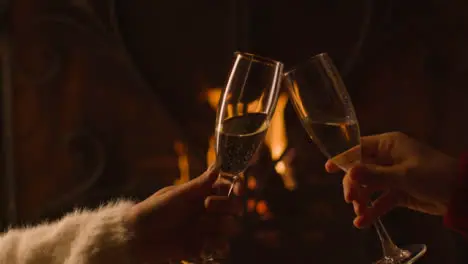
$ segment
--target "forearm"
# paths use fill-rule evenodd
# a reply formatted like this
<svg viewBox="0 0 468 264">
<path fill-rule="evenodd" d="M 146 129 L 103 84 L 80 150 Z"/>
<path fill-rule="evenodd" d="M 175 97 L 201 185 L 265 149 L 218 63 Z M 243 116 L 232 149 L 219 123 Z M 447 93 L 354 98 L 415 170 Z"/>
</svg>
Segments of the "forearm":
<svg viewBox="0 0 468 264">
<path fill-rule="evenodd" d="M 449 204 L 447 213 L 444 217 L 444 222 L 445 226 L 457 231 L 465 236 L 468 236 L 468 153 L 466 153 L 460 157 L 460 172 Z"/>
<path fill-rule="evenodd" d="M 117 264 L 123 264 L 130 263 L 129 248 L 129 243 L 131 236 L 123 220 L 124 214 L 132 207 L 132 202 L 118 202 L 103 207 L 95 211 L 75 211 L 56 222 L 40 225 L 35 227 L 19 229 L 12 229 L 0 237 L 0 263 L 17 264 L 102 264 L 112 263 Z"/>
</svg>

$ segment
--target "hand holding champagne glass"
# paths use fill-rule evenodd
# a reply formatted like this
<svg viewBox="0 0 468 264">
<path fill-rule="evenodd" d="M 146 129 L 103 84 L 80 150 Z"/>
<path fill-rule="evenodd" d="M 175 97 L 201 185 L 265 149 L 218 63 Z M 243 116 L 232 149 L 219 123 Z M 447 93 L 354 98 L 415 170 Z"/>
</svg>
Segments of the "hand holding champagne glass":
<svg viewBox="0 0 468 264">
<path fill-rule="evenodd" d="M 314 57 L 285 74 L 284 79 L 297 114 L 301 120 L 303 126 L 311 138 L 324 155 L 345 172 L 358 162 L 366 162 L 361 160 L 360 134 L 358 121 L 352 103 L 345 86 L 335 66 L 327 54 L 323 53 Z M 426 245 L 412 245 L 399 249 L 392 241 L 381 221 L 377 220 L 374 225 L 380 238 L 384 257 L 375 263 L 380 264 L 411 264 L 425 254 L 426 250 Z"/>
<path fill-rule="evenodd" d="M 231 182 L 231 189 L 225 194 L 220 194 L 230 196 L 234 184 L 241 178 L 243 173 L 251 163 L 263 141 L 275 109 L 283 75 L 283 63 L 248 53 L 236 52 L 232 69 L 229 75 L 227 83 L 222 93 L 218 106 L 215 128 L 215 135 L 216 165 L 220 170 L 220 177 Z M 202 263 L 220 263 L 225 257 L 225 252 L 218 252 L 214 254 L 208 254 L 203 257 Z"/>
<path fill-rule="evenodd" d="M 220 176 L 231 181 L 235 182 L 247 168 L 250 164 L 259 147 L 263 141 L 275 109 L 280 88 L 283 67 L 282 63 L 269 59 L 246 53 L 237 52 L 234 64 L 226 86 L 221 96 L 218 107 L 215 132 L 216 144 L 216 161 L 220 168 Z"/>
</svg>

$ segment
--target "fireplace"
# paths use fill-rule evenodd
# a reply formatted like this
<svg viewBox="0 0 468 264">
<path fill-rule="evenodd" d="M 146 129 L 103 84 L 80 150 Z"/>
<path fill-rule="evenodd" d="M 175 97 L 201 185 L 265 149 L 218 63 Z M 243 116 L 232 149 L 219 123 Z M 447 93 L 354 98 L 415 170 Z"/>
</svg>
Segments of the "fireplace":
<svg viewBox="0 0 468 264">
<path fill-rule="evenodd" d="M 466 16 L 450 16 L 457 10 L 467 10 L 465 4 L 448 1 L 442 9 L 434 7 L 431 1 L 240 1 L 102 1 L 83 6 L 66 2 L 17 0 L 12 7 L 9 23 L 12 36 L 11 87 L 14 91 L 10 113 L 3 108 L 2 115 L 11 114 L 14 152 L 9 158 L 14 161 L 14 177 L 6 178 L 7 173 L 2 173 L 2 182 L 14 182 L 15 188 L 7 189 L 15 199 L 3 199 L 2 221 L 6 223 L 29 223 L 57 217 L 75 206 L 95 206 L 105 200 L 121 196 L 143 198 L 166 185 L 183 183 L 198 175 L 215 159 L 213 134 L 216 104 L 231 64 L 232 52 L 240 50 L 280 59 L 290 66 L 317 52 L 328 51 L 338 63 L 356 107 L 364 135 L 397 129 L 428 141 L 454 155 L 467 147 L 468 126 L 461 120 L 468 109 L 464 87 L 467 55 L 464 35 L 468 30 L 463 22 Z M 233 241 L 232 263 L 371 263 L 380 253 L 377 239 L 372 230 L 356 230 L 351 225 L 352 209 L 342 201 L 341 175 L 327 175 L 322 168 L 325 160 L 301 127 L 286 94 L 282 93 L 257 163 L 244 174 L 247 192 L 243 234 Z M 422 242 L 429 244 L 429 255 L 420 263 L 465 263 L 467 259 L 455 250 L 465 245 L 441 227 L 438 219 L 398 209 L 383 220 L 399 244 Z M 61 198 L 73 190 L 86 190 L 62 202 Z M 18 209 L 6 211 L 7 204 Z"/>
</svg>

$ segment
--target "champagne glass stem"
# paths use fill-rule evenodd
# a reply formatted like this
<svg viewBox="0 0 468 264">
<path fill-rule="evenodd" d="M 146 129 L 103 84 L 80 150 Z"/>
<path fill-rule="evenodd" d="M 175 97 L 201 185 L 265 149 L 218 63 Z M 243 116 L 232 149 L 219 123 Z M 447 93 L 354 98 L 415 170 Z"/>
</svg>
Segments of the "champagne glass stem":
<svg viewBox="0 0 468 264">
<path fill-rule="evenodd" d="M 217 260 L 216 253 L 220 253 L 220 252 L 214 252 L 208 251 L 209 253 L 204 254 L 201 259 L 201 264 L 220 264 L 220 261 Z M 241 179 L 241 177 L 237 175 L 235 175 L 230 177 L 230 184 L 229 189 L 227 195 L 227 197 L 232 197 L 232 196 L 234 193 L 235 184 Z M 226 254 L 225 252 L 221 252 L 221 256 Z"/>
<path fill-rule="evenodd" d="M 233 193 L 235 185 L 237 182 L 238 181 L 240 180 L 240 176 L 234 176 L 231 181 L 230 187 L 227 195 L 229 197 L 231 197 L 232 192 Z"/>
<path fill-rule="evenodd" d="M 362 162 L 361 148 L 355 148 L 360 142 L 360 134 L 358 121 L 349 95 L 337 69 L 331 59 L 325 52 L 310 58 L 306 63 L 302 63 L 285 74 L 285 83 L 297 114 L 310 137 L 328 158 L 345 172 L 357 163 Z M 426 253 L 427 247 L 423 244 L 415 244 L 399 247 L 394 244 L 381 221 L 378 218 L 374 225 L 382 246 L 383 257 L 374 264 L 412 264 Z"/>
<path fill-rule="evenodd" d="M 380 218 L 378 218 L 376 222 L 374 224 L 374 228 L 375 228 L 381 243 L 382 248 L 384 257 L 389 257 L 398 255 L 400 250 L 393 242 L 387 231 Z"/>
<path fill-rule="evenodd" d="M 410 256 L 410 253 L 405 250 L 400 249 L 393 241 L 387 231 L 379 216 L 373 225 L 376 231 L 380 241 L 383 253 L 383 261 L 386 263 L 398 263 L 402 260 Z M 346 172 L 348 171 L 348 167 L 341 168 Z"/>
</svg>

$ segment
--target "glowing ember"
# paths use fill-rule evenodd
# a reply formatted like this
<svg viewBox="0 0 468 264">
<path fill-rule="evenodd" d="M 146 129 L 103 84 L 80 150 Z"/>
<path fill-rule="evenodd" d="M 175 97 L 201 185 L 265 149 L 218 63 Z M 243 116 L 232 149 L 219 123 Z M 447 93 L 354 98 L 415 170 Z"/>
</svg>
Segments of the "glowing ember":
<svg viewBox="0 0 468 264">
<path fill-rule="evenodd" d="M 256 210 L 257 214 L 261 217 L 262 220 L 267 220 L 272 218 L 272 214 L 269 209 L 267 204 L 266 201 L 262 200 L 261 200 L 257 202 L 256 206 Z"/>
<path fill-rule="evenodd" d="M 257 183 L 256 178 L 252 177 L 248 177 L 247 184 L 247 188 L 251 190 L 252 190 L 256 189 L 257 185 Z"/>
<path fill-rule="evenodd" d="M 216 110 L 221 96 L 221 88 L 211 88 L 213 89 L 208 89 L 206 92 L 206 99 L 210 106 L 215 110 Z M 207 151 L 206 158 L 207 166 L 209 166 L 215 162 L 216 160 L 215 144 L 215 140 L 214 136 L 212 136 L 209 141 L 209 146 Z"/>
<path fill-rule="evenodd" d="M 247 202 L 247 210 L 248 212 L 252 212 L 255 211 L 256 205 L 256 201 L 252 199 L 249 199 Z"/>
<path fill-rule="evenodd" d="M 268 211 L 268 207 L 265 201 L 261 200 L 262 201 L 258 201 L 256 206 L 256 210 L 259 215 L 265 215 Z"/>
</svg>

